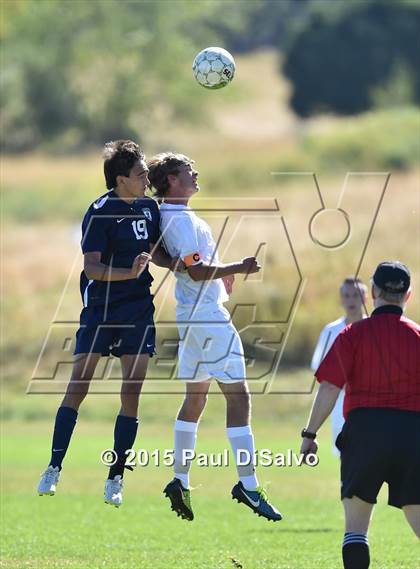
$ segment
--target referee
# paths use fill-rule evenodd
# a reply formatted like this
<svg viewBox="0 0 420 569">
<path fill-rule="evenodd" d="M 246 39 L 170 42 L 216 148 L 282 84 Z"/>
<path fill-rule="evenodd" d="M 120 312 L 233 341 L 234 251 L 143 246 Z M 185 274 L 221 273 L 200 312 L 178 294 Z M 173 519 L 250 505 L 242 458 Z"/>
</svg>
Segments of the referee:
<svg viewBox="0 0 420 569">
<path fill-rule="evenodd" d="M 341 497 L 345 514 L 345 532 L 342 551 L 344 569 L 368 569 L 370 562 L 367 533 L 374 504 L 383 482 L 388 482 L 388 504 L 402 509 L 415 534 L 420 538 L 420 326 L 402 315 L 410 294 L 410 271 L 405 265 L 397 261 L 379 263 L 372 278 L 372 297 L 375 308 L 370 317 L 347 326 L 338 337 L 315 374 L 320 386 L 314 402 L 306 428 L 302 432 L 301 453 L 317 452 L 316 433 L 332 411 L 341 389 L 345 387 L 344 414 L 346 421 L 337 441 L 337 446 L 341 452 Z"/>
<path fill-rule="evenodd" d="M 311 366 L 314 373 L 317 370 L 321 362 L 330 349 L 337 337 L 344 328 L 351 323 L 361 320 L 366 317 L 365 311 L 368 295 L 368 287 L 359 278 L 347 277 L 342 281 L 339 291 L 341 305 L 345 314 L 336 320 L 327 324 L 322 330 L 312 357 Z M 344 425 L 343 407 L 344 395 L 344 390 L 341 390 L 330 416 L 331 421 L 332 443 L 333 452 L 338 458 L 340 454 L 335 444 L 336 440 Z"/>
</svg>

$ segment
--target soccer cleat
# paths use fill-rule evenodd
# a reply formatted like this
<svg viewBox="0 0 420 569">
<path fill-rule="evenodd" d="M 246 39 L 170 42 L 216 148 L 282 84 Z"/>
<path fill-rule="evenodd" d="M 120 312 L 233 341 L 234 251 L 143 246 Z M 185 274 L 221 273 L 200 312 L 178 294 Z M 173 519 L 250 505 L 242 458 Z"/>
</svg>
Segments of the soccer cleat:
<svg viewBox="0 0 420 569">
<path fill-rule="evenodd" d="M 60 475 L 59 467 L 54 467 L 50 465 L 41 476 L 41 479 L 38 485 L 37 491 L 40 496 L 45 495 L 54 496 L 56 492 L 56 487 L 58 483 Z"/>
<path fill-rule="evenodd" d="M 105 483 L 104 496 L 104 501 L 108 504 L 117 507 L 117 508 L 121 506 L 123 497 L 122 495 L 123 489 L 123 480 L 121 475 L 117 475 L 112 479 L 107 479 Z"/>
<path fill-rule="evenodd" d="M 177 513 L 183 519 L 191 521 L 195 518 L 192 510 L 190 496 L 190 490 L 184 488 L 180 480 L 175 477 L 165 488 L 163 492 L 171 501 L 171 509 Z"/>
<path fill-rule="evenodd" d="M 269 503 L 267 493 L 263 488 L 259 487 L 255 490 L 246 490 L 241 481 L 239 481 L 233 488 L 231 493 L 232 495 L 232 499 L 236 499 L 239 503 L 243 503 L 253 510 L 257 514 L 269 520 L 275 521 L 279 521 L 283 518 L 276 508 Z"/>
</svg>

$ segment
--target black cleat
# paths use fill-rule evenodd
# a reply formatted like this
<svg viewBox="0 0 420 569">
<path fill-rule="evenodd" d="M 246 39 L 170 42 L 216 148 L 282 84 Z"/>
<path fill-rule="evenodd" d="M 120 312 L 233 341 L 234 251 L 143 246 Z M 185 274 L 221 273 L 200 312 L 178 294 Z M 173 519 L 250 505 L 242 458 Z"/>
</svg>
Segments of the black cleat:
<svg viewBox="0 0 420 569">
<path fill-rule="evenodd" d="M 269 520 L 275 521 L 279 521 L 283 518 L 277 509 L 269 503 L 267 494 L 264 489 L 259 487 L 255 491 L 247 490 L 243 486 L 242 482 L 238 482 L 233 488 L 231 493 L 232 495 L 232 499 L 236 499 L 239 503 L 243 503 L 260 516 L 264 517 Z"/>
<path fill-rule="evenodd" d="M 179 479 L 175 478 L 165 487 L 163 492 L 165 496 L 169 498 L 171 502 L 171 509 L 177 513 L 177 516 L 190 521 L 194 520 L 194 515 L 191 507 L 190 490 L 184 488 Z"/>
</svg>

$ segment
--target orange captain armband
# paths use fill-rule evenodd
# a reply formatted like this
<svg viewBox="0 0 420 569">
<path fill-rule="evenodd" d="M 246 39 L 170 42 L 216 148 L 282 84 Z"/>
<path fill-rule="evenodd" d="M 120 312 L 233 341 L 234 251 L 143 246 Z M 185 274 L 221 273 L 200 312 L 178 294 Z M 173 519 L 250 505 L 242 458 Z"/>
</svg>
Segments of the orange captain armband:
<svg viewBox="0 0 420 569">
<path fill-rule="evenodd" d="M 201 260 L 200 253 L 199 255 L 198 251 L 187 256 L 182 259 L 186 266 L 187 267 L 194 265 L 200 262 Z"/>
</svg>

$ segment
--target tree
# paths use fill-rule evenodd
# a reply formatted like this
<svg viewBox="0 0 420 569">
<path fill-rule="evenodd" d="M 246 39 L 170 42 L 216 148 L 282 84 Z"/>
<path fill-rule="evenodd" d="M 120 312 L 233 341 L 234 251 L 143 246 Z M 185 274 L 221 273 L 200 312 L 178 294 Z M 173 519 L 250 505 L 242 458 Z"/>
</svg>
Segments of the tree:
<svg viewBox="0 0 420 569">
<path fill-rule="evenodd" d="M 105 140 L 117 137 L 135 137 L 139 140 L 160 121 L 170 122 L 175 117 L 194 121 L 202 115 L 202 94 L 192 79 L 191 64 L 197 49 L 187 30 L 214 8 L 209 4 L 195 6 L 186 0 L 172 2 L 97 0 L 93 2 L 57 0 L 17 0 L 5 3 L 3 8 L 2 57 L 2 77 L 0 104 L 2 120 L 3 147 L 7 150 L 25 150 L 45 143 L 56 149 L 69 144 L 79 151 L 86 144 L 102 145 Z"/>
<path fill-rule="evenodd" d="M 397 4 L 378 0 L 366 3 L 354 3 L 350 10 L 339 12 L 332 18 L 324 11 L 314 13 L 308 25 L 297 34 L 285 55 L 284 72 L 292 82 L 293 92 L 291 99 L 291 107 L 300 115 L 305 117 L 320 111 L 331 111 L 341 114 L 352 114 L 364 111 L 372 107 L 374 100 L 373 93 L 390 79 L 401 64 L 410 71 L 413 83 L 413 91 L 416 101 L 420 102 L 418 33 L 420 29 L 420 9 L 417 4 L 403 3 Z"/>
</svg>

